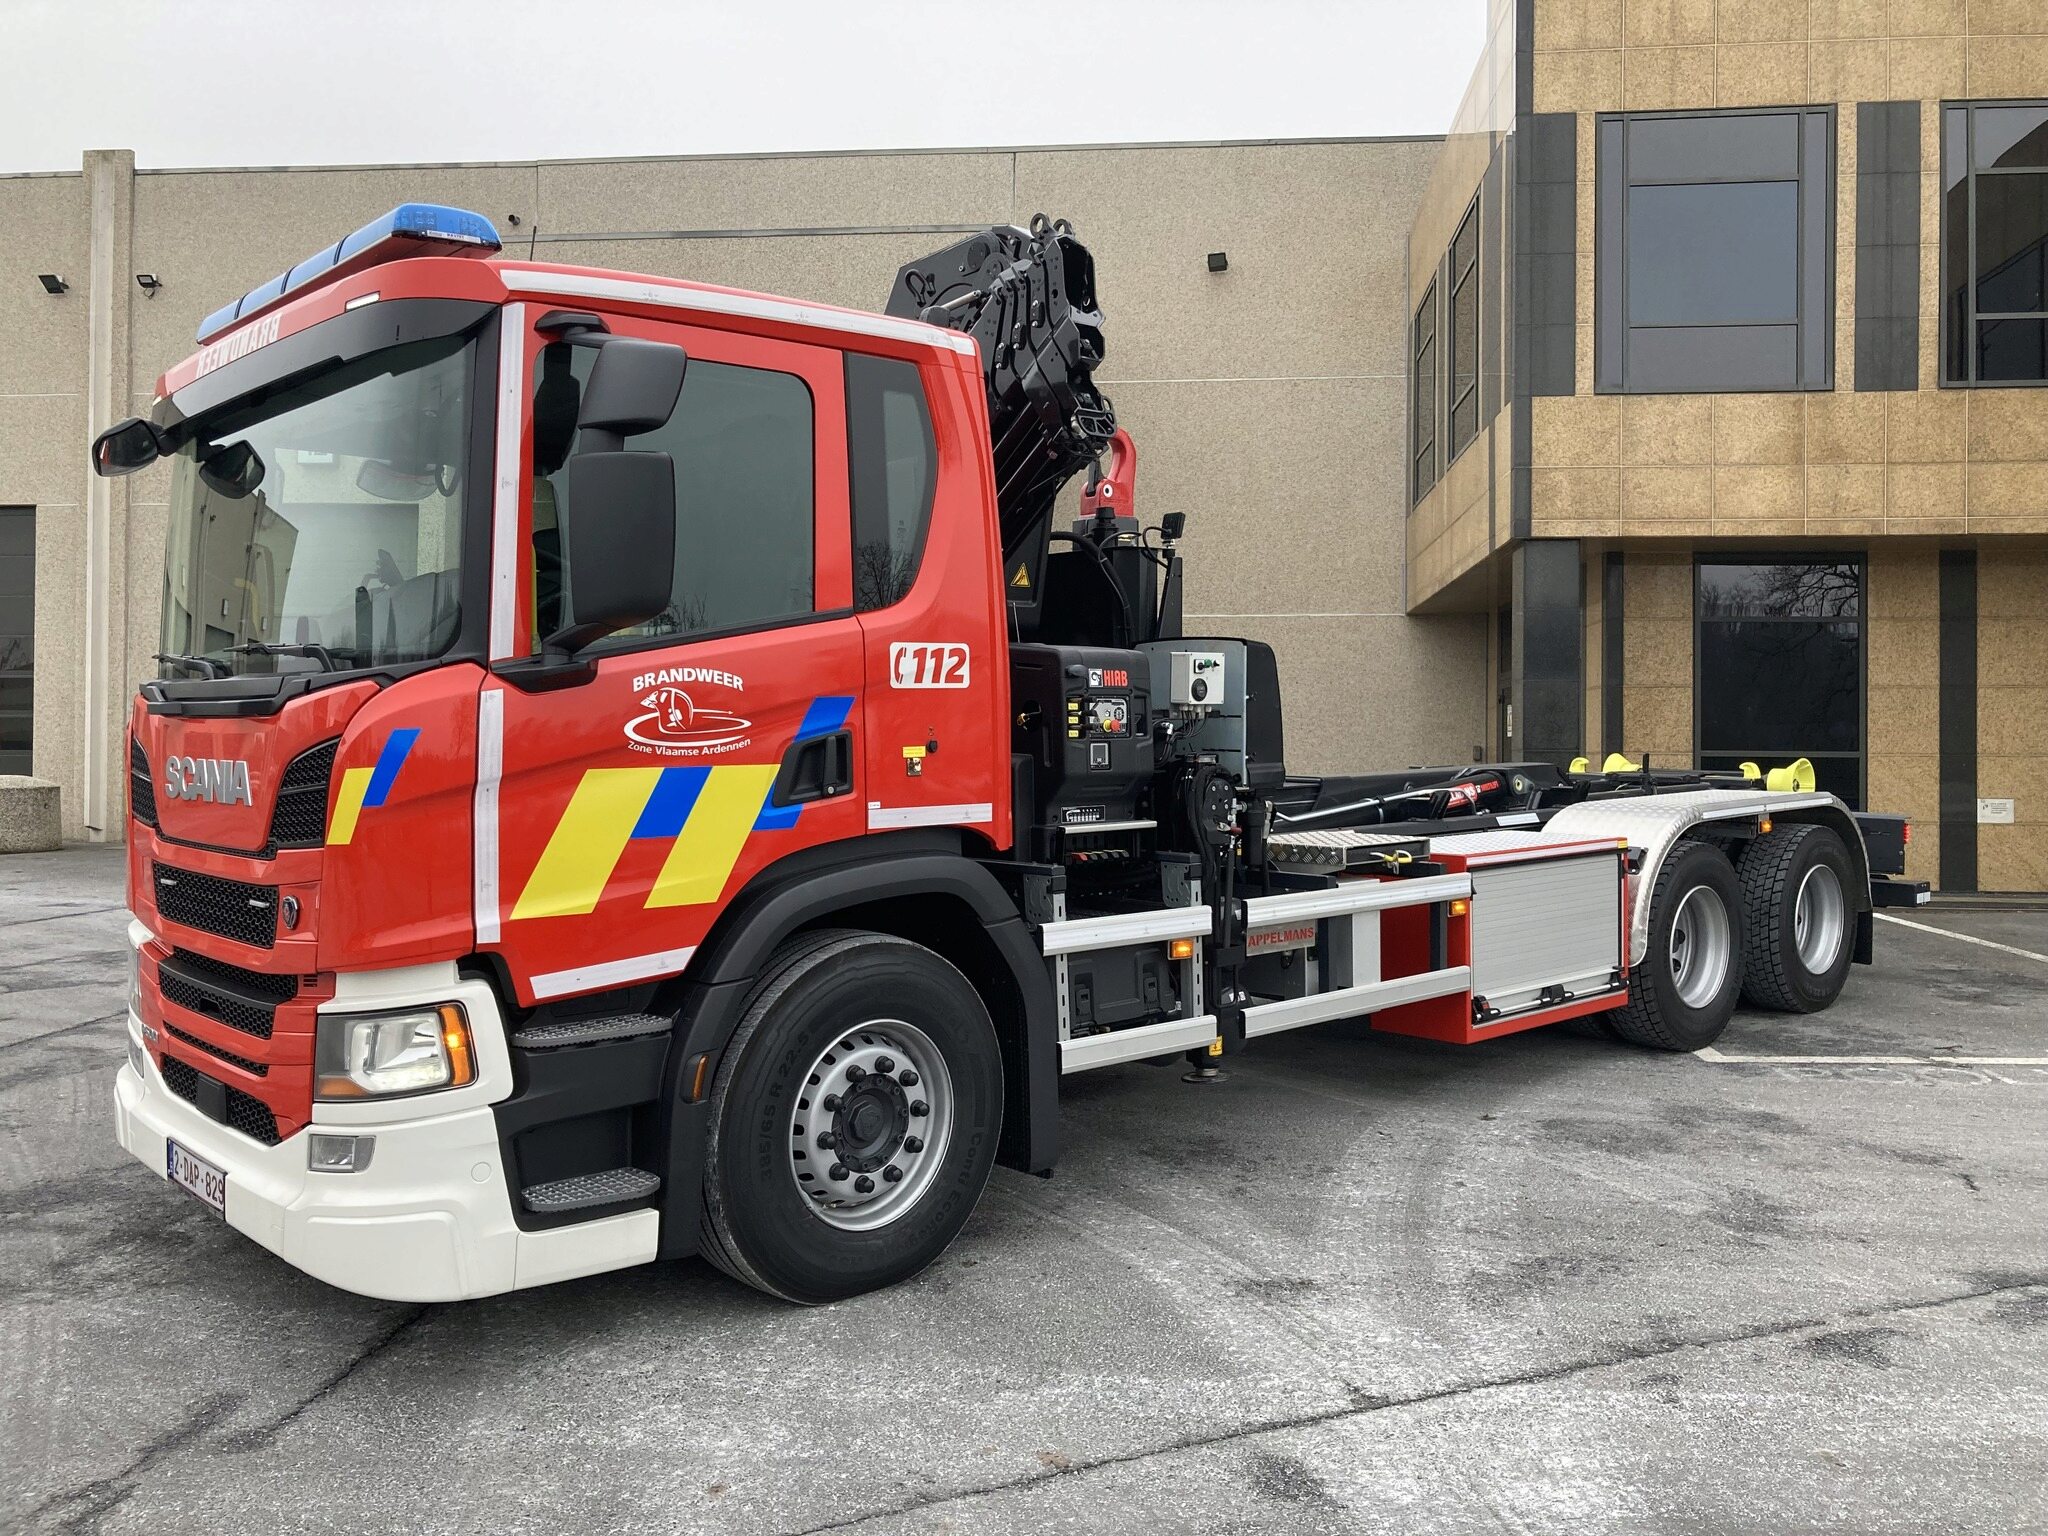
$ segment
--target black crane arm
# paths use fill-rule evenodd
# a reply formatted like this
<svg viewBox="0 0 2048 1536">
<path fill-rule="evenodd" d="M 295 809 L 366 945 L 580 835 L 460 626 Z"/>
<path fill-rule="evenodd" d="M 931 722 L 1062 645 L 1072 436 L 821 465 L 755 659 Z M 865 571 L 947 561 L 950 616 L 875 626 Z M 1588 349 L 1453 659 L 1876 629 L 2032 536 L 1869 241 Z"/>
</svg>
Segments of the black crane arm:
<svg viewBox="0 0 2048 1536">
<path fill-rule="evenodd" d="M 998 225 L 900 268 L 885 312 L 946 327 L 976 338 L 985 380 L 1001 534 L 1006 567 L 1021 556 L 1038 568 L 1056 499 L 1069 479 L 1104 453 L 1117 429 L 1113 407 L 1093 384 L 1092 370 L 1103 361 L 1102 318 L 1096 305 L 1093 258 L 1066 223 L 1039 214 L 1028 229 Z"/>
</svg>

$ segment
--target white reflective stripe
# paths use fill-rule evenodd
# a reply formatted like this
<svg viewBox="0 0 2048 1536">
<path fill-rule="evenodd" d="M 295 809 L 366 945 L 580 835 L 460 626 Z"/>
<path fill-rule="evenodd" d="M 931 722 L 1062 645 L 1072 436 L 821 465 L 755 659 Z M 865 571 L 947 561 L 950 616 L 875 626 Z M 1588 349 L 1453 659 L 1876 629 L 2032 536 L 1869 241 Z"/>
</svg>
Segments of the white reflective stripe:
<svg viewBox="0 0 2048 1536">
<path fill-rule="evenodd" d="M 604 299 L 785 323 L 838 332 L 941 347 L 972 355 L 977 349 L 974 340 L 963 334 L 909 319 L 824 307 L 760 295 L 731 293 L 618 278 L 547 272 L 515 266 L 500 266 L 499 271 L 509 290 L 563 297 Z"/>
<path fill-rule="evenodd" d="M 500 939 L 499 857 L 499 789 L 502 769 L 504 690 L 487 685 L 479 694 L 477 738 L 477 779 L 473 808 L 474 919 L 478 944 L 494 944 Z"/>
<path fill-rule="evenodd" d="M 1382 881 L 1345 881 L 1332 888 L 1250 898 L 1245 902 L 1247 928 L 1259 928 L 1349 913 L 1432 904 L 1470 895 L 1473 887 L 1469 875 L 1455 874 Z"/>
<path fill-rule="evenodd" d="M 870 831 L 988 822 L 993 819 L 992 805 L 987 803 L 915 807 L 887 807 L 871 802 L 868 809 L 867 825 Z"/>
<path fill-rule="evenodd" d="M 1374 982 L 1329 992 L 1245 1007 L 1244 1031 L 1249 1038 L 1322 1022 L 1359 1016 L 1385 1008 L 1468 991 L 1471 971 L 1462 965 L 1412 976 Z"/>
<path fill-rule="evenodd" d="M 1170 939 L 1208 936 L 1213 929 L 1213 914 L 1207 906 L 1188 906 L 1051 922 L 1043 925 L 1040 932 L 1042 951 L 1048 957 L 1112 948 L 1128 947 Z"/>
<path fill-rule="evenodd" d="M 536 974 L 531 980 L 535 998 L 543 1000 L 576 992 L 593 990 L 681 973 L 694 952 L 695 945 L 556 972 Z"/>
<path fill-rule="evenodd" d="M 526 338 L 525 305 L 516 302 L 503 307 L 500 320 L 499 375 L 496 437 L 490 611 L 490 659 L 505 659 L 514 656 L 517 598 L 519 495 L 525 395 L 524 352 Z"/>
<path fill-rule="evenodd" d="M 1205 1015 L 1185 1020 L 1173 1020 L 1103 1033 L 1061 1042 L 1061 1070 L 1063 1074 L 1205 1046 L 1216 1038 L 1216 1022 L 1214 1016 Z"/>
</svg>

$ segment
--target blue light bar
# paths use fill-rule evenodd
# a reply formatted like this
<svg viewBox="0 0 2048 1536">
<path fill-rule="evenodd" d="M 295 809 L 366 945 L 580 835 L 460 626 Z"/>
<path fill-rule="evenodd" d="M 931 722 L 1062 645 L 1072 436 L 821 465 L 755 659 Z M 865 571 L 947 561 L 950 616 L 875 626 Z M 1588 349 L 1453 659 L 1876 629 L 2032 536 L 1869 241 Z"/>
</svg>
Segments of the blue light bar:
<svg viewBox="0 0 2048 1536">
<path fill-rule="evenodd" d="M 435 254 L 487 254 L 502 249 L 495 227 L 481 214 L 442 205 L 409 202 L 380 217 L 208 316 L 199 327 L 196 340 L 204 342 L 285 296 L 351 271 L 402 257 Z"/>
</svg>

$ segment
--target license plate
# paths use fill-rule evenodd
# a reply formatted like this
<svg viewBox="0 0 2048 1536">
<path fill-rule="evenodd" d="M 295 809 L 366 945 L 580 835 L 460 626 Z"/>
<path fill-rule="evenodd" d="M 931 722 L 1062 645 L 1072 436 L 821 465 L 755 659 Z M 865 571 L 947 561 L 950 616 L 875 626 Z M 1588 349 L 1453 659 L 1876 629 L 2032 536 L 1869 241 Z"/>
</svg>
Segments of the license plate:
<svg viewBox="0 0 2048 1536">
<path fill-rule="evenodd" d="M 173 1140 L 167 1140 L 167 1171 L 170 1180 L 179 1185 L 224 1216 L 227 1175 Z"/>
</svg>

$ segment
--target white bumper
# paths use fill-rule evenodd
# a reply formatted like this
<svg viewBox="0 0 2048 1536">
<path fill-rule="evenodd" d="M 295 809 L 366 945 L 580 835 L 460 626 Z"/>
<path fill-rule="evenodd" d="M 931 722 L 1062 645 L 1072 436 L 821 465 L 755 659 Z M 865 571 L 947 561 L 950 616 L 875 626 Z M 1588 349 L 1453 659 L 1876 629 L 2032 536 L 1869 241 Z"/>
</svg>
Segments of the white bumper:
<svg viewBox="0 0 2048 1536">
<path fill-rule="evenodd" d="M 368 1168 L 352 1173 L 312 1172 L 307 1165 L 307 1131 L 267 1147 L 212 1120 L 169 1090 L 145 1054 L 140 1075 L 132 1063 L 121 1067 L 115 1084 L 118 1141 L 161 1179 L 166 1179 L 168 1137 L 226 1174 L 226 1223 L 293 1265 L 330 1284 L 367 1296 L 399 1301 L 436 1302 L 489 1295 L 651 1261 L 656 1255 L 659 1216 L 648 1209 L 537 1232 L 520 1231 L 514 1219 L 495 1117 L 486 1103 L 434 1112 L 425 1098 L 377 1107 L 385 1115 L 411 1110 L 416 1118 L 364 1120 L 365 1105 L 346 1105 L 309 1129 L 376 1137 Z M 130 1011 L 128 1031 L 139 1048 L 142 1022 Z"/>
</svg>

